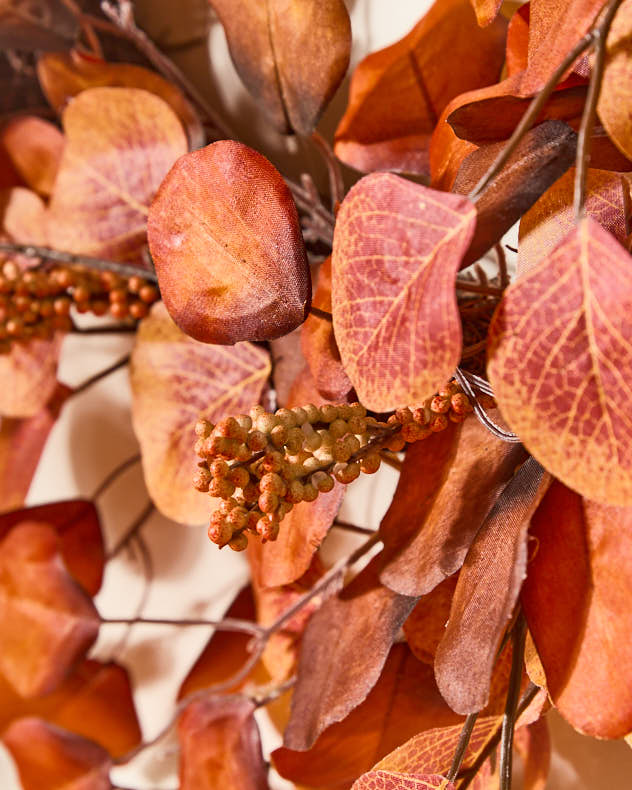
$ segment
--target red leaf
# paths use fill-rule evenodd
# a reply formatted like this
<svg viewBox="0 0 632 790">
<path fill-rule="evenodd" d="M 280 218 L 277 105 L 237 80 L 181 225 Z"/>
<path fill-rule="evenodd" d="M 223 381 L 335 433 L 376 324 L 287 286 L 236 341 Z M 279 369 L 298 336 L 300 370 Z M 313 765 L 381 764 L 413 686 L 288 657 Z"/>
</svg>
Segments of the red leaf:
<svg viewBox="0 0 632 790">
<path fill-rule="evenodd" d="M 55 125 L 38 117 L 26 115 L 15 118 L 4 127 L 0 136 L 0 143 L 8 153 L 15 168 L 27 186 L 39 193 L 46 196 L 51 194 L 59 166 L 64 144 L 63 135 Z"/>
<path fill-rule="evenodd" d="M 65 570 L 59 551 L 59 538 L 52 527 L 32 522 L 25 522 L 10 531 L 0 544 L 0 638 L 3 648 L 0 658 L 0 669 L 21 696 L 28 697 L 37 696 L 51 691 L 62 681 L 77 658 L 88 649 L 98 634 L 99 617 L 90 599 Z"/>
<path fill-rule="evenodd" d="M 151 207 L 148 231 L 149 244 L 158 275 L 162 295 L 171 316 L 187 334 L 202 342 L 229 344 L 242 340 L 263 340 L 285 335 L 304 320 L 309 310 L 311 293 L 310 274 L 295 205 L 282 176 L 265 157 L 245 145 L 232 141 L 220 141 L 180 158 L 165 179 Z"/>
<path fill-rule="evenodd" d="M 334 327 L 344 367 L 363 404 L 377 412 L 428 398 L 451 376 L 460 359 L 462 334 L 454 287 L 455 276 L 475 229 L 475 208 L 466 198 L 435 191 L 389 174 L 373 174 L 362 179 L 347 195 L 338 213 L 333 252 L 333 309 Z"/>
<path fill-rule="evenodd" d="M 64 251 L 123 260 L 139 261 L 146 241 L 146 223 L 149 205 L 165 175 L 175 160 L 187 150 L 187 142 L 181 123 L 168 105 L 155 95 L 139 89 L 100 87 L 86 90 L 74 98 L 63 113 L 63 124 L 66 137 L 66 144 L 50 205 L 48 231 L 50 246 Z"/>
<path fill-rule="evenodd" d="M 37 716 L 46 720 L 50 723 L 92 740 L 99 744 L 113 756 L 123 755 L 141 742 L 141 734 L 134 705 L 129 677 L 125 669 L 113 663 L 103 664 L 87 659 L 52 693 L 32 700 L 25 700 L 17 695 L 0 676 L 0 729 L 4 729 L 12 720 L 28 716 Z"/>
<path fill-rule="evenodd" d="M 60 539 L 60 551 L 67 569 L 89 595 L 95 596 L 101 586 L 105 561 L 103 540 L 98 513 L 94 504 L 87 500 L 77 499 L 50 503 L 11 511 L 0 515 L 0 540 L 14 527 L 24 521 L 44 523 L 55 529 Z"/>
<path fill-rule="evenodd" d="M 224 26 L 232 60 L 245 85 L 262 106 L 269 118 L 282 133 L 294 131 L 304 135 L 310 134 L 343 78 L 348 66 L 351 43 L 351 28 L 348 13 L 342 0 L 295 0 L 291 6 L 281 0 L 271 0 L 263 4 L 255 0 L 210 0 Z"/>
<path fill-rule="evenodd" d="M 381 560 L 377 557 L 346 587 L 334 597 L 329 598 L 311 618 L 303 637 L 297 682 L 292 702 L 292 714 L 285 732 L 284 743 L 289 749 L 308 750 L 328 726 L 343 719 L 364 700 L 378 679 L 398 631 L 414 606 L 417 599 L 396 594 L 379 583 L 377 576 Z"/>
<path fill-rule="evenodd" d="M 431 667 L 416 660 L 405 645 L 398 644 L 392 648 L 377 682 L 364 701 L 341 721 L 327 728 L 309 751 L 296 751 L 283 747 L 273 752 L 272 759 L 275 767 L 282 776 L 301 785 L 320 787 L 348 788 L 355 779 L 407 739 L 420 732 L 434 727 L 455 724 L 461 720 L 445 703 L 438 692 Z M 335 639 L 330 635 L 328 644 L 335 645 Z"/>
<path fill-rule="evenodd" d="M 550 476 L 532 459 L 528 459 L 504 489 L 472 543 L 459 576 L 445 633 L 436 653 L 435 674 L 439 688 L 449 705 L 459 713 L 467 714 L 481 710 L 489 701 L 491 677 L 501 639 L 513 612 L 526 573 L 527 555 L 527 534 L 530 518 L 550 483 Z"/>
<path fill-rule="evenodd" d="M 581 493 L 602 502 L 623 505 L 632 503 L 632 434 L 629 415 L 632 411 L 632 392 L 627 383 L 632 362 L 627 338 L 632 335 L 632 325 L 628 306 L 632 301 L 632 277 L 630 256 L 609 233 L 588 216 L 575 228 L 545 261 L 509 287 L 495 315 L 489 332 L 488 373 L 502 413 L 527 448 L 549 471 Z"/>
<path fill-rule="evenodd" d="M 199 343 L 183 334 L 171 320 L 163 304 L 158 303 L 140 324 L 131 361 L 132 409 L 133 425 L 141 446 L 145 479 L 151 496 L 159 509 L 170 518 L 183 523 L 203 523 L 208 517 L 217 502 L 194 488 L 192 482 L 197 462 L 195 451 L 195 421 L 202 415 L 215 423 L 223 417 L 246 411 L 259 401 L 263 387 L 269 376 L 270 366 L 267 352 L 248 343 L 241 343 L 231 349 Z"/>
<path fill-rule="evenodd" d="M 392 504 L 383 519 L 380 528 L 385 547 L 382 555 L 384 562 L 380 577 L 383 583 L 401 594 L 425 595 L 461 567 L 471 543 L 498 496 L 526 454 L 520 447 L 502 442 L 494 437 L 475 419 L 468 419 L 460 426 L 443 431 L 409 447 Z"/>
<path fill-rule="evenodd" d="M 95 743 L 61 729 L 36 718 L 25 718 L 14 723 L 3 735 L 2 740 L 16 762 L 23 790 L 77 790 L 112 790 L 109 775 L 111 761 L 106 751 Z"/>
<path fill-rule="evenodd" d="M 365 58 L 358 66 L 353 74 L 347 110 L 336 131 L 334 152 L 344 162 L 364 172 L 375 170 L 392 170 L 428 174 L 428 144 L 438 117 L 446 105 L 457 95 L 492 83 L 498 78 L 504 57 L 504 35 L 507 24 L 500 18 L 485 30 L 479 28 L 468 0 L 439 0 L 410 32 L 398 42 Z M 455 63 L 467 58 L 468 68 L 449 68 L 445 61 L 446 50 Z"/>
<path fill-rule="evenodd" d="M 268 790 L 267 773 L 262 756 L 258 730 L 253 715 L 256 706 L 248 699 L 237 697 L 220 698 L 208 696 L 188 705 L 178 722 L 178 734 L 181 746 L 180 783 L 181 790 L 217 790 L 220 786 L 224 790 Z"/>
<path fill-rule="evenodd" d="M 632 527 L 632 510 L 598 504 L 584 499 L 556 481 L 533 518 L 530 534 L 537 539 L 535 554 L 529 565 L 522 600 L 529 627 L 545 670 L 548 691 L 555 705 L 577 730 L 598 737 L 619 738 L 632 731 L 632 691 L 629 680 L 632 669 L 632 651 L 630 641 L 629 600 L 632 589 L 632 543 L 629 538 Z"/>
</svg>

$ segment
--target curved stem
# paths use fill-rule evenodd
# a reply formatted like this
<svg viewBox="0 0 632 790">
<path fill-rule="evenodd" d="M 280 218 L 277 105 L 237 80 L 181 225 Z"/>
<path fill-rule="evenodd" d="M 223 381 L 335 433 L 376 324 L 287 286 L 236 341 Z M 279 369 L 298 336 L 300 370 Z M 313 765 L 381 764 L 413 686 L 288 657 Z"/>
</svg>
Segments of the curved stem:
<svg viewBox="0 0 632 790">
<path fill-rule="evenodd" d="M 210 626 L 220 631 L 225 631 L 249 633 L 256 636 L 263 635 L 266 629 L 250 621 L 231 618 L 225 618 L 221 620 L 202 618 L 149 618 L 140 616 L 131 618 L 116 618 L 104 617 L 100 618 L 101 625 L 136 625 L 140 624 L 153 625 L 178 626 L 184 627 L 193 626 Z"/>
<path fill-rule="evenodd" d="M 331 313 L 320 309 L 312 305 L 309 312 L 313 315 L 324 320 L 331 322 L 333 321 L 333 317 Z"/>
<path fill-rule="evenodd" d="M 110 472 L 94 492 L 91 497 L 92 500 L 97 499 L 116 479 L 120 475 L 125 472 L 128 468 L 141 461 L 141 455 L 138 453 L 122 462 Z"/>
<path fill-rule="evenodd" d="M 133 538 L 137 537 L 139 531 L 144 524 L 155 510 L 154 502 L 150 501 L 149 502 L 124 535 L 107 554 L 107 561 L 111 560 L 119 554 L 121 550 L 125 548 Z"/>
<path fill-rule="evenodd" d="M 114 363 L 110 366 L 87 379 L 71 392 L 71 397 L 73 397 L 80 394 L 102 379 L 108 376 L 127 365 L 130 360 L 130 355 L 126 355 L 126 356 Z"/>
</svg>

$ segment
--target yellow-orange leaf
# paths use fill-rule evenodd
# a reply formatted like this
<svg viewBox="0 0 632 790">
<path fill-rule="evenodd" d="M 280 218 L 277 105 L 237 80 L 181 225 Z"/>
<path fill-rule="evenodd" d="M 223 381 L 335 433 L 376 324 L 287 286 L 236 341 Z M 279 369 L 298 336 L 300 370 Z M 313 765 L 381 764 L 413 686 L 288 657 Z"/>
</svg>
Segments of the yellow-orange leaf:
<svg viewBox="0 0 632 790">
<path fill-rule="evenodd" d="M 125 63 L 109 63 L 88 58 L 78 51 L 74 50 L 70 52 L 49 52 L 42 55 L 37 61 L 37 73 L 40 84 L 49 102 L 57 112 L 61 113 L 71 98 L 84 90 L 95 87 L 122 87 L 142 89 L 154 94 L 165 101 L 180 119 L 188 134 L 190 148 L 194 149 L 203 145 L 205 138 L 204 131 L 195 111 L 177 87 L 159 75 L 138 65 Z"/>
<path fill-rule="evenodd" d="M 502 3 L 502 0 L 471 0 L 472 5 L 476 14 L 478 24 L 483 27 L 489 25 L 496 17 Z"/>
<path fill-rule="evenodd" d="M 66 145 L 51 200 L 48 228 L 50 245 L 60 250 L 123 260 L 138 260 L 146 238 L 146 222 L 150 204 L 162 180 L 175 160 L 187 151 L 187 141 L 181 123 L 171 108 L 161 99 L 147 91 L 129 88 L 98 87 L 84 91 L 71 101 L 63 114 Z"/>
<path fill-rule="evenodd" d="M 225 140 L 212 144 L 181 158 L 170 171 L 151 206 L 148 236 L 163 298 L 171 316 L 188 335 L 206 343 L 232 344 L 241 340 L 265 340 L 285 335 L 304 321 L 309 309 L 311 294 L 311 278 L 296 208 L 290 192 L 278 170 L 262 155 L 241 143 Z"/>
<path fill-rule="evenodd" d="M 15 168 L 27 185 L 37 192 L 46 196 L 52 192 L 64 145 L 64 139 L 61 132 L 56 126 L 49 122 L 34 116 L 18 116 L 5 127 L 0 135 L 0 143 L 8 153 Z"/>
<path fill-rule="evenodd" d="M 507 290 L 491 324 L 488 354 L 488 371 L 501 411 L 513 430 L 520 436 L 529 451 L 554 475 L 582 494 L 605 504 L 632 505 L 632 389 L 629 383 L 632 373 L 632 263 L 630 256 L 612 236 L 588 216 L 561 242 L 552 255 Z"/>
<path fill-rule="evenodd" d="M 64 333 L 59 332 L 51 339 L 45 340 L 33 339 L 26 343 L 13 343 L 9 353 L 0 355 L 0 380 L 3 384 L 0 388 L 0 415 L 11 417 L 32 417 L 42 410 L 51 397 L 57 385 L 57 367 Z"/>
<path fill-rule="evenodd" d="M 48 241 L 46 229 L 46 207 L 41 197 L 33 191 L 24 187 L 17 186 L 0 193 L 0 228 L 10 236 L 11 240 L 17 243 L 47 245 Z"/>
<path fill-rule="evenodd" d="M 132 408 L 133 425 L 141 446 L 145 479 L 151 496 L 159 509 L 170 518 L 183 523 L 203 523 L 213 510 L 215 500 L 193 489 L 192 481 L 198 459 L 195 454 L 195 421 L 202 415 L 215 423 L 223 417 L 244 412 L 257 403 L 270 372 L 268 352 L 248 343 L 241 343 L 231 348 L 200 343 L 183 334 L 170 318 L 163 303 L 153 306 L 150 316 L 141 322 L 131 360 Z"/>
<path fill-rule="evenodd" d="M 353 790 L 455 790 L 455 785 L 439 774 L 418 774 L 402 773 L 380 769 L 373 770 L 359 778 L 353 785 Z"/>
<path fill-rule="evenodd" d="M 621 151 L 628 159 L 632 159 L 632 119 L 628 110 L 632 96 L 630 85 L 632 77 L 632 57 L 629 44 L 632 33 L 632 0 L 624 0 L 614 17 L 607 40 L 605 66 L 597 108 L 599 116 L 610 137 Z"/>
<path fill-rule="evenodd" d="M 333 313 L 334 327 L 344 367 L 362 402 L 372 410 L 385 411 L 404 404 L 414 403 L 431 395 L 451 376 L 460 359 L 462 334 L 455 294 L 455 275 L 473 235 L 476 221 L 476 209 L 466 198 L 429 189 L 390 174 L 371 174 L 357 183 L 344 200 L 337 218 L 333 252 Z"/>
</svg>

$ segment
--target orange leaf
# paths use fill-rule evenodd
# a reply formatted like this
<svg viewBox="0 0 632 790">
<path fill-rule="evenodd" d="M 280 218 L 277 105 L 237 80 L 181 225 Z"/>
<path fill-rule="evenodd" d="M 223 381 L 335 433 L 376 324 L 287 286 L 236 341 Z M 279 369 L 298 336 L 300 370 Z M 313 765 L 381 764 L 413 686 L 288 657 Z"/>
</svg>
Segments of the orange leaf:
<svg viewBox="0 0 632 790">
<path fill-rule="evenodd" d="M 289 4 L 283 0 L 269 0 L 265 4 L 255 0 L 210 0 L 224 27 L 232 60 L 246 87 L 261 105 L 272 123 L 283 133 L 294 131 L 304 135 L 310 134 L 343 78 L 348 67 L 351 44 L 351 27 L 348 13 L 342 0 L 294 0 Z"/>
<path fill-rule="evenodd" d="M 437 774 L 404 774 L 396 772 L 381 770 L 373 770 L 358 779 L 353 786 L 353 790 L 455 790 L 455 786 L 452 782 L 448 782 L 445 777 Z"/>
<path fill-rule="evenodd" d="M 427 594 L 422 596 L 402 626 L 408 645 L 416 657 L 421 661 L 433 665 L 437 648 L 444 635 L 446 624 L 449 618 L 451 603 L 454 593 L 458 577 L 457 573 L 444 580 Z"/>
<path fill-rule="evenodd" d="M 334 327 L 344 367 L 358 394 L 360 401 L 373 410 L 384 411 L 428 398 L 451 376 L 460 359 L 462 338 L 461 325 L 455 294 L 455 277 L 463 255 L 473 236 L 476 219 L 475 207 L 465 198 L 432 190 L 390 174 L 368 175 L 357 183 L 347 195 L 338 213 L 333 250 L 333 309 Z"/>
<path fill-rule="evenodd" d="M 630 642 L 629 599 L 632 592 L 632 543 L 629 536 L 632 526 L 632 510 L 598 504 L 584 499 L 556 481 L 533 518 L 531 533 L 537 540 L 537 550 L 529 565 L 522 600 L 527 621 L 546 674 L 548 692 L 559 711 L 578 730 L 597 737 L 619 738 L 632 731 L 632 691 L 629 680 L 632 669 L 632 650 Z"/>
<path fill-rule="evenodd" d="M 628 308 L 632 300 L 632 274 L 630 256 L 609 233 L 588 216 L 559 244 L 550 257 L 509 287 L 496 312 L 489 332 L 488 373 L 503 415 L 528 449 L 550 472 L 581 493 L 603 503 L 632 505 L 632 391 L 627 383 L 632 362 L 628 339 L 632 334 L 632 319 Z"/>
<path fill-rule="evenodd" d="M 328 726 L 343 719 L 364 700 L 379 678 L 392 645 L 404 621 L 414 606 L 417 599 L 396 594 L 378 582 L 380 557 L 373 560 L 352 582 L 335 596 L 329 598 L 311 618 L 303 636 L 297 681 L 292 702 L 292 714 L 285 732 L 284 744 L 291 749 L 308 750 Z"/>
<path fill-rule="evenodd" d="M 0 356 L 0 380 L 3 384 L 0 390 L 0 415 L 17 418 L 33 417 L 40 412 L 51 398 L 57 386 L 57 367 L 64 334 L 58 331 L 53 338 L 48 340 L 32 339 L 25 343 L 13 343 L 9 352 Z"/>
<path fill-rule="evenodd" d="M 392 170 L 428 174 L 428 143 L 439 116 L 446 105 L 457 95 L 492 83 L 498 78 L 504 57 L 505 20 L 498 19 L 485 30 L 479 28 L 468 0 L 438 0 L 414 28 L 398 42 L 365 58 L 358 66 L 353 75 L 348 106 L 335 134 L 335 153 L 344 162 L 364 172 L 375 170 Z M 447 50 L 455 63 L 467 59 L 467 68 L 450 68 L 445 60 Z"/>
<path fill-rule="evenodd" d="M 527 534 L 530 518 L 550 483 L 550 476 L 530 457 L 503 490 L 472 543 L 459 576 L 445 633 L 436 653 L 435 674 L 439 688 L 449 705 L 459 713 L 467 714 L 481 710 L 489 702 L 492 673 L 501 640 L 512 614 L 526 573 L 527 555 Z"/>
<path fill-rule="evenodd" d="M 140 66 L 126 63 L 109 63 L 88 58 L 76 50 L 69 52 L 49 52 L 40 56 L 37 63 L 37 75 L 43 91 L 48 101 L 59 114 L 74 96 L 87 89 L 97 87 L 121 87 L 142 89 L 156 95 L 167 103 L 179 118 L 187 132 L 190 148 L 195 149 L 205 144 L 205 134 L 196 112 L 177 87 L 159 75 Z"/>
<path fill-rule="evenodd" d="M 161 99 L 146 91 L 129 88 L 100 87 L 86 90 L 74 98 L 63 113 L 63 124 L 66 137 L 66 144 L 50 205 L 48 228 L 50 245 L 60 250 L 121 260 L 138 261 L 146 239 L 146 222 L 150 203 L 163 178 L 175 160 L 187 150 L 187 141 L 180 122 L 170 107 Z"/>
<path fill-rule="evenodd" d="M 498 496 L 518 465 L 526 458 L 523 450 L 493 437 L 476 419 L 468 419 L 460 426 L 443 431 L 409 447 L 393 501 L 380 526 L 381 535 L 385 545 L 383 556 L 384 563 L 380 576 L 383 583 L 399 593 L 409 595 L 425 595 L 461 567 L 471 543 Z"/>
<path fill-rule="evenodd" d="M 66 731 L 37 718 L 25 718 L 15 722 L 4 734 L 2 739 L 16 763 L 23 790 L 77 790 L 112 790 L 109 775 L 111 760 L 106 751 L 95 743 Z"/>
<path fill-rule="evenodd" d="M 0 655 L 0 669 L 21 696 L 28 697 L 44 694 L 54 689 L 64 678 L 77 658 L 88 649 L 97 636 L 99 625 L 99 616 L 91 600 L 66 571 L 59 550 L 60 540 L 53 527 L 35 522 L 24 522 L 11 530 L 1 542 L 0 563 L 0 633 L 3 649 Z"/>
<path fill-rule="evenodd" d="M 140 743 L 141 735 L 134 705 L 129 677 L 125 669 L 113 663 L 104 664 L 86 659 L 53 693 L 31 700 L 25 700 L 18 696 L 0 676 L 0 730 L 5 728 L 13 720 L 27 716 L 38 716 L 53 724 L 95 741 L 108 751 L 112 756 L 122 755 Z"/>
<path fill-rule="evenodd" d="M 619 8 L 615 16 L 607 38 L 605 68 L 597 108 L 599 117 L 611 138 L 620 150 L 628 159 L 632 159 L 632 121 L 627 110 L 630 100 L 629 84 L 632 73 L 632 58 L 629 48 L 629 41 L 632 34 L 632 0 L 626 0 Z"/>
<path fill-rule="evenodd" d="M 243 340 L 263 340 L 285 335 L 304 320 L 309 310 L 311 294 L 310 274 L 295 204 L 281 175 L 265 157 L 245 145 L 232 141 L 220 141 L 182 157 L 170 171 L 151 207 L 148 232 L 150 247 L 165 304 L 176 323 L 189 335 L 202 342 L 228 344 Z"/>
<path fill-rule="evenodd" d="M 529 23 L 530 15 L 530 3 L 528 2 L 519 7 L 512 16 L 507 29 L 506 52 L 506 64 L 507 76 L 510 77 L 525 70 L 528 64 Z"/>
<path fill-rule="evenodd" d="M 547 191 L 522 218 L 520 224 L 518 271 L 520 276 L 531 270 L 541 261 L 548 258 L 563 239 L 573 230 L 575 223 L 573 203 L 575 168 L 572 168 L 553 184 Z M 620 174 L 590 168 L 587 173 L 585 210 L 596 222 L 611 233 L 623 244 L 628 234 L 629 187 Z"/>
<path fill-rule="evenodd" d="M 406 645 L 398 644 L 392 648 L 379 678 L 365 700 L 340 722 L 333 724 L 324 731 L 309 751 L 294 751 L 284 747 L 272 752 L 273 765 L 282 776 L 292 781 L 312 787 L 347 787 L 361 774 L 369 770 L 375 763 L 409 738 L 432 727 L 451 725 L 463 720 L 448 708 L 438 692 L 431 667 L 416 660 Z M 331 647 L 335 647 L 335 638 L 330 633 L 329 642 Z"/>
<path fill-rule="evenodd" d="M 14 527 L 24 521 L 44 523 L 54 528 L 60 539 L 59 549 L 67 569 L 89 595 L 95 596 L 101 586 L 105 560 L 102 534 L 98 513 L 94 504 L 87 500 L 78 499 L 50 503 L 11 511 L 0 515 L 0 540 Z"/>
<path fill-rule="evenodd" d="M 57 173 L 64 145 L 63 135 L 55 125 L 35 116 L 18 116 L 6 125 L 0 135 L 0 143 L 8 153 L 15 168 L 27 186 L 46 197 L 51 194 Z"/>
<path fill-rule="evenodd" d="M 194 448 L 196 440 L 194 429 L 197 418 L 201 415 L 215 423 L 225 416 L 241 413 L 257 403 L 270 372 L 268 353 L 248 343 L 241 343 L 231 349 L 197 342 L 183 334 L 171 320 L 163 303 L 158 303 L 152 309 L 150 316 L 141 322 L 131 360 L 132 410 L 133 425 L 141 446 L 145 479 L 151 496 L 159 509 L 171 519 L 185 523 L 203 523 L 213 510 L 214 500 L 194 489 L 192 482 L 197 460 Z"/>
<path fill-rule="evenodd" d="M 22 419 L 1 418 L 0 423 L 0 511 L 10 511 L 23 505 L 49 434 L 58 417 L 62 405 L 71 390 L 59 384 L 46 406 L 33 417 Z"/>
<path fill-rule="evenodd" d="M 46 246 L 48 242 L 46 227 L 47 218 L 46 207 L 41 197 L 31 190 L 21 186 L 17 186 L 0 193 L 0 226 L 9 236 L 11 240 L 18 243 L 42 245 Z M 27 263 L 32 266 L 32 259 Z M 19 260 L 19 256 L 12 257 Z"/>
<path fill-rule="evenodd" d="M 478 24 L 482 27 L 489 25 L 496 17 L 502 4 L 502 0 L 470 0 L 476 14 Z"/>
<path fill-rule="evenodd" d="M 257 726 L 253 716 L 256 707 L 253 702 L 245 698 L 236 697 L 220 698 L 209 695 L 188 705 L 178 721 L 178 734 L 181 746 L 180 769 L 180 790 L 268 790 L 267 773 L 263 759 Z"/>
<path fill-rule="evenodd" d="M 303 324 L 301 332 L 301 341 L 302 349 L 319 391 L 324 398 L 333 401 L 344 401 L 353 387 L 343 367 L 335 337 L 332 322 L 311 313 Z M 318 272 L 317 288 L 312 301 L 314 307 L 327 312 L 332 312 L 332 264 L 330 255 L 321 265 Z"/>
</svg>

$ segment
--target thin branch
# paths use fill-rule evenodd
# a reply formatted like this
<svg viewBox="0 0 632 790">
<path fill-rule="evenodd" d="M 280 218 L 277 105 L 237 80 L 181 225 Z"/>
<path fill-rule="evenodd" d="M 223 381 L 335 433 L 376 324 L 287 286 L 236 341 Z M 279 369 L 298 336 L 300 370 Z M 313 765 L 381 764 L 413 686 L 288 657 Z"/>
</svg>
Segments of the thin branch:
<svg viewBox="0 0 632 790">
<path fill-rule="evenodd" d="M 622 0 L 611 0 L 602 22 L 593 32 L 593 40 L 595 44 L 596 55 L 592 70 L 588 93 L 581 121 L 577 142 L 577 152 L 574 191 L 574 213 L 577 222 L 585 216 L 585 206 L 586 180 L 590 159 L 592 136 L 596 115 L 596 110 L 601 88 L 605 63 L 607 37 L 613 20 Z"/>
<path fill-rule="evenodd" d="M 107 554 L 107 559 L 110 560 L 117 556 L 121 550 L 125 548 L 133 538 L 137 537 L 139 531 L 155 510 L 155 507 L 152 501 L 149 502 L 140 514 L 134 521 L 128 530 L 123 536 Z"/>
<path fill-rule="evenodd" d="M 491 286 L 478 284 L 461 279 L 456 279 L 456 290 L 486 295 L 499 297 L 503 295 L 503 289 Z"/>
<path fill-rule="evenodd" d="M 141 454 L 135 454 L 135 455 L 127 459 L 114 468 L 102 482 L 91 496 L 91 499 L 94 500 L 101 496 L 106 489 L 123 473 L 130 467 L 141 461 Z"/>
<path fill-rule="evenodd" d="M 74 0 L 62 0 L 63 3 L 76 18 L 94 55 L 102 60 L 104 56 L 100 42 L 91 23 L 84 18 L 81 10 Z"/>
<path fill-rule="evenodd" d="M 455 377 L 472 403 L 475 415 L 488 431 L 498 438 L 509 443 L 521 443 L 520 439 L 515 433 L 506 431 L 495 423 L 489 416 L 478 400 L 477 396 L 472 387 L 469 379 L 461 369 L 457 368 L 455 372 Z"/>
<path fill-rule="evenodd" d="M 487 339 L 463 348 L 461 356 L 461 359 L 468 359 L 478 355 L 478 354 L 486 349 L 487 343 Z"/>
<path fill-rule="evenodd" d="M 130 355 L 128 354 L 107 368 L 90 377 L 71 392 L 71 398 L 83 392 L 102 379 L 108 376 L 127 365 L 130 360 Z"/>
<path fill-rule="evenodd" d="M 496 253 L 499 272 L 499 276 L 500 286 L 502 290 L 506 289 L 509 283 L 509 277 L 508 273 L 506 255 L 504 250 L 502 244 L 498 243 L 493 247 Z"/>
<path fill-rule="evenodd" d="M 312 141 L 321 154 L 327 167 L 329 182 L 332 207 L 335 210 L 337 204 L 342 202 L 344 195 L 344 182 L 340 163 L 326 139 L 316 130 L 311 135 Z"/>
<path fill-rule="evenodd" d="M 329 312 L 320 309 L 312 305 L 309 310 L 310 314 L 327 321 L 331 323 L 333 320 L 332 314 Z"/>
<path fill-rule="evenodd" d="M 591 31 L 584 36 L 566 56 L 550 77 L 544 87 L 534 98 L 511 136 L 502 150 L 468 196 L 470 200 L 475 201 L 506 164 L 525 134 L 531 127 L 536 120 L 549 97 L 566 71 L 571 67 L 578 58 L 593 43 L 593 32 Z"/>
<path fill-rule="evenodd" d="M 512 662 L 505 711 L 502 724 L 501 737 L 500 763 L 499 767 L 500 781 L 499 790 L 511 790 L 512 774 L 513 741 L 516 718 L 516 711 L 520 689 L 526 634 L 526 623 L 524 615 L 520 612 L 512 633 L 513 650 Z"/>
<path fill-rule="evenodd" d="M 367 535 L 371 535 L 375 534 L 376 530 L 367 527 L 363 527 L 343 521 L 337 519 L 333 522 L 332 527 L 359 534 Z"/>
<path fill-rule="evenodd" d="M 257 624 L 246 620 L 227 618 L 220 620 L 201 618 L 148 618 L 140 616 L 131 618 L 116 618 L 104 617 L 100 619 L 102 625 L 137 625 L 141 624 L 185 627 L 194 626 L 200 626 L 213 627 L 220 631 L 226 631 L 248 633 L 257 636 L 263 635 L 267 630 Z"/>
<path fill-rule="evenodd" d="M 454 782 L 459 772 L 478 716 L 478 712 L 469 714 L 466 718 L 460 734 L 457 746 L 450 769 L 446 777 L 449 782 Z"/>
<path fill-rule="evenodd" d="M 88 335 L 113 334 L 134 333 L 138 330 L 135 324 L 125 324 L 123 325 L 114 325 L 86 327 L 84 328 L 74 326 L 71 331 L 73 334 Z"/>
</svg>

